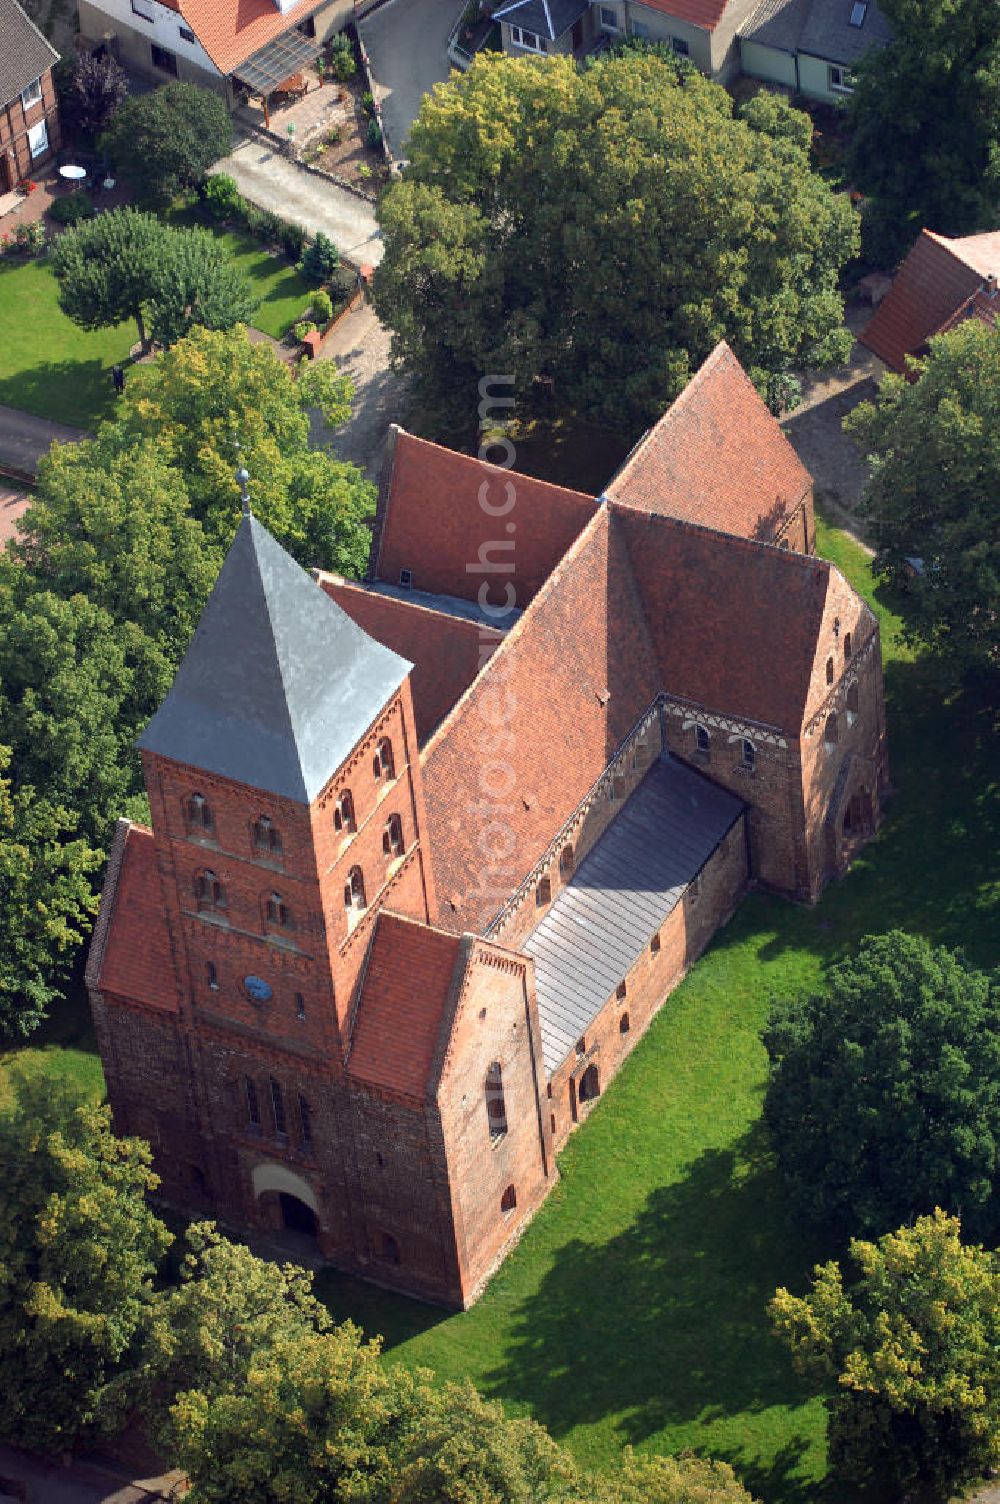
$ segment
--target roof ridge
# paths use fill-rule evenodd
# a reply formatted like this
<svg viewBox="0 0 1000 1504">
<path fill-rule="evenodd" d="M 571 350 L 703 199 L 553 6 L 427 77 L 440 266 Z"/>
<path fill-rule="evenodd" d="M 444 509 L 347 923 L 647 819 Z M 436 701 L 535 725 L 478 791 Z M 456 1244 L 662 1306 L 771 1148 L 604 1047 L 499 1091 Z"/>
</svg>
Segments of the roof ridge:
<svg viewBox="0 0 1000 1504">
<path fill-rule="evenodd" d="M 687 519 L 678 518 L 668 514 L 648 510 L 608 496 L 605 503 L 613 510 L 624 511 L 635 517 L 646 517 L 653 521 L 686 531 L 713 535 L 727 544 L 747 547 L 754 550 L 765 550 L 772 555 L 780 555 L 801 565 L 819 566 L 821 572 L 828 573 L 835 565 L 818 555 L 804 553 L 798 550 L 783 548 L 772 542 L 729 532 Z"/>
<path fill-rule="evenodd" d="M 407 440 L 415 444 L 427 447 L 461 462 L 482 467 L 492 473 L 501 476 L 515 476 L 538 485 L 543 485 L 563 495 L 588 501 L 594 505 L 600 498 L 506 466 L 501 466 L 480 458 L 421 437 L 397 425 L 395 453 L 398 453 L 400 441 Z"/>
</svg>

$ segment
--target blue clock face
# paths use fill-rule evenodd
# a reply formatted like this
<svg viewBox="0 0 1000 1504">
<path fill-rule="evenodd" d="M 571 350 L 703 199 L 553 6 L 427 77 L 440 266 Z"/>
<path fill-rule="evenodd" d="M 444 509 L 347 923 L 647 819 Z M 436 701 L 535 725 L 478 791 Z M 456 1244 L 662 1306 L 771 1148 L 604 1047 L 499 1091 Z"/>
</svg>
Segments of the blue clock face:
<svg viewBox="0 0 1000 1504">
<path fill-rule="evenodd" d="M 272 996 L 272 989 L 266 981 L 254 975 L 244 977 L 243 985 L 248 995 L 253 1001 L 262 1003 L 268 1001 Z"/>
</svg>

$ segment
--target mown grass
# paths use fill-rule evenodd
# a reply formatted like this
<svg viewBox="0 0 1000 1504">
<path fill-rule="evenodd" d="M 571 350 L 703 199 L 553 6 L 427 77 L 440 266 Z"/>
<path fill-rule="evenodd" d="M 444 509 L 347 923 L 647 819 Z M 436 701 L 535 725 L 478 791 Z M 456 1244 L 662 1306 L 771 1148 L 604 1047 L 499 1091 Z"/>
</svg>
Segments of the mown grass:
<svg viewBox="0 0 1000 1504">
<path fill-rule="evenodd" d="M 91 428 L 111 411 L 114 401 L 111 367 L 126 362 L 139 334 L 133 321 L 90 332 L 77 327 L 58 307 L 58 285 L 44 257 L 27 261 L 5 256 L 0 262 L 0 404 L 72 426 Z"/>
<path fill-rule="evenodd" d="M 169 212 L 166 217 L 170 224 L 197 227 L 209 231 L 236 264 L 250 279 L 261 302 L 253 317 L 253 326 L 276 339 L 282 339 L 294 323 L 304 316 L 310 305 L 313 289 L 282 256 L 269 254 L 260 243 L 241 231 L 223 230 L 203 218 L 190 208 L 179 208 Z"/>
</svg>

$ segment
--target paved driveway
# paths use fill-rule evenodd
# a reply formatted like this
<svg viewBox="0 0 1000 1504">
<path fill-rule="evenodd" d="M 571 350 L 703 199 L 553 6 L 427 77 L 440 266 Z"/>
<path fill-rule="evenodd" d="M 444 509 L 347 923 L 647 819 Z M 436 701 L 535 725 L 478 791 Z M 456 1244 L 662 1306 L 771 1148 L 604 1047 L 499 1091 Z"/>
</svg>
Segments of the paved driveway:
<svg viewBox="0 0 1000 1504">
<path fill-rule="evenodd" d="M 394 156 L 406 158 L 405 141 L 424 95 L 436 83 L 447 79 L 451 68 L 446 49 L 449 33 L 462 7 L 462 0 L 390 0 L 361 21 L 359 30 L 369 53 L 377 97 L 381 105 L 385 131 Z"/>
<path fill-rule="evenodd" d="M 233 177 L 243 195 L 258 206 L 302 225 L 311 233 L 322 231 L 330 237 L 342 253 L 355 265 L 379 263 L 382 256 L 382 247 L 373 205 L 365 199 L 322 178 L 291 162 L 272 146 L 251 139 L 239 145 L 230 156 L 215 164 L 212 172 L 224 172 Z"/>
<path fill-rule="evenodd" d="M 389 367 L 389 333 L 379 322 L 371 306 L 364 302 L 345 317 L 323 346 L 320 358 L 334 360 L 339 368 L 350 375 L 355 385 L 356 397 L 351 418 L 339 429 L 331 431 L 318 413 L 311 413 L 314 442 L 332 443 L 338 457 L 355 463 L 373 480 L 377 481 L 390 422 L 403 422 L 407 401 L 407 380 Z"/>
<path fill-rule="evenodd" d="M 87 436 L 83 431 L 4 406 L 0 406 L 0 463 L 29 475 L 35 475 L 41 457 L 47 453 L 53 441 L 75 442 Z"/>
</svg>

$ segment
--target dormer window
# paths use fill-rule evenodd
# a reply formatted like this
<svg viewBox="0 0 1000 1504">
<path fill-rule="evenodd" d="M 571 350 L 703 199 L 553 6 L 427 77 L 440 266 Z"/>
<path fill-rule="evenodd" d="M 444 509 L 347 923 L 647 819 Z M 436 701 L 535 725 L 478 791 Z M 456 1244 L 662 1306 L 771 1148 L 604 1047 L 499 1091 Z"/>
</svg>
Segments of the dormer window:
<svg viewBox="0 0 1000 1504">
<path fill-rule="evenodd" d="M 404 853 L 404 843 L 401 817 L 397 814 L 391 814 L 383 830 L 383 850 L 386 855 L 392 857 L 401 857 Z"/>
<path fill-rule="evenodd" d="M 291 919 L 290 912 L 281 895 L 276 892 L 272 892 L 265 901 L 265 918 L 267 926 L 271 928 L 287 929 L 291 927 Z"/>
<path fill-rule="evenodd" d="M 356 824 L 352 794 L 349 790 L 343 790 L 337 798 L 334 809 L 334 828 L 336 832 L 353 833 L 356 829 Z"/>
<path fill-rule="evenodd" d="M 280 833 L 268 816 L 261 816 L 253 824 L 253 847 L 258 851 L 273 855 L 280 855 L 282 851 L 282 843 Z"/>
<path fill-rule="evenodd" d="M 376 748 L 373 760 L 373 772 L 376 780 L 391 780 L 394 776 L 394 761 L 391 741 L 387 737 L 381 739 Z"/>
<path fill-rule="evenodd" d="M 188 798 L 186 806 L 186 816 L 189 829 L 193 834 L 200 835 L 210 834 L 214 828 L 214 821 L 211 807 L 205 797 L 200 793 L 194 793 Z"/>
<path fill-rule="evenodd" d="M 224 911 L 227 907 L 226 891 L 221 881 L 214 872 L 206 869 L 196 875 L 194 885 L 196 902 L 200 911 Z"/>
<path fill-rule="evenodd" d="M 362 871 L 359 866 L 353 866 L 350 871 L 344 889 L 344 902 L 345 908 L 349 913 L 363 911 L 366 906 L 365 885 Z"/>
</svg>

